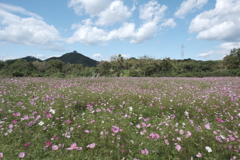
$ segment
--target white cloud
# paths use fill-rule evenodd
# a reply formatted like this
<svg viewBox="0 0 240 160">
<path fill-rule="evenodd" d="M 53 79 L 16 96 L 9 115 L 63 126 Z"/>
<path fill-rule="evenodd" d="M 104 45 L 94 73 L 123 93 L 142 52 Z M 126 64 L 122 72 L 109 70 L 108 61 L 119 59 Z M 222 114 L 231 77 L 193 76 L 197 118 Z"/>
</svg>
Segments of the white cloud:
<svg viewBox="0 0 240 160">
<path fill-rule="evenodd" d="M 175 28 L 177 24 L 175 23 L 174 19 L 170 18 L 171 19 L 166 19 L 161 25 L 161 26 L 166 27 L 168 27 Z"/>
<path fill-rule="evenodd" d="M 45 55 L 39 54 L 31 54 L 33 55 L 29 55 L 40 59 L 44 59 L 45 57 Z"/>
<path fill-rule="evenodd" d="M 0 4 L 0 25 L 3 25 L 2 26 L 0 30 L 0 41 L 25 45 L 36 45 L 45 46 L 42 48 L 54 47 L 56 43 L 56 41 L 61 39 L 58 31 L 54 26 L 46 24 L 45 22 L 40 19 L 42 18 L 33 13 L 29 12 L 24 9 L 20 7 L 9 5 L 11 6 L 9 6 L 5 4 Z M 26 15 L 31 17 L 25 18 L 23 18 L 16 15 L 12 13 L 9 12 L 19 12 Z"/>
<path fill-rule="evenodd" d="M 55 42 L 57 43 L 47 44 L 49 45 L 44 45 L 40 47 L 39 46 L 39 50 L 49 50 L 55 52 L 63 52 L 67 51 L 63 45 L 64 44 L 59 43 Z"/>
<path fill-rule="evenodd" d="M 223 49 L 231 51 L 230 50 L 234 48 L 237 48 L 235 49 L 240 48 L 240 42 L 229 42 L 225 43 L 222 43 L 219 47 Z"/>
<path fill-rule="evenodd" d="M 40 16 L 34 13 L 30 12 L 25 9 L 21 7 L 11 5 L 2 3 L 0 3 L 0 9 L 10 12 L 15 12 L 19 13 L 32 17 L 36 19 L 42 20 L 44 19 Z"/>
<path fill-rule="evenodd" d="M 201 9 L 208 1 L 209 0 L 186 0 L 188 1 L 183 1 L 181 5 L 180 4 L 180 8 L 173 14 L 177 17 L 180 18 L 184 18 L 187 13 L 193 11 L 197 9 Z"/>
<path fill-rule="evenodd" d="M 99 53 L 95 54 L 92 56 L 92 57 L 96 59 L 102 58 L 101 54 Z"/>
<path fill-rule="evenodd" d="M 236 0 L 217 0 L 216 3 L 215 8 L 211 10 L 202 12 L 202 13 L 198 15 L 192 20 L 190 25 L 189 28 L 190 33 L 198 33 L 197 37 L 198 39 L 209 40 L 216 40 L 223 41 L 236 42 L 240 41 L 240 9 L 240 1 Z"/>
<path fill-rule="evenodd" d="M 108 37 L 108 39 L 121 40 L 131 39 L 132 36 L 133 38 L 135 31 L 135 24 L 133 23 L 123 23 L 123 25 L 118 29 L 113 30 L 109 32 Z"/>
<path fill-rule="evenodd" d="M 83 10 L 86 14 L 92 15 L 95 15 L 103 11 L 108 7 L 112 0 L 70 0 L 68 4 L 69 7 L 73 7 L 76 14 L 78 15 L 82 15 Z"/>
<path fill-rule="evenodd" d="M 109 32 L 108 32 L 104 30 L 93 26 L 85 25 L 78 25 L 77 29 L 74 33 L 72 37 L 71 37 L 66 41 L 69 43 L 73 43 L 77 41 L 84 43 L 88 45 L 96 45 L 102 42 L 114 40 L 130 40 L 130 43 L 141 43 L 146 41 L 151 38 L 158 29 L 158 27 L 155 22 L 147 22 L 149 23 L 144 23 L 140 28 L 136 30 L 135 28 L 135 24 L 131 23 L 125 23 L 118 29 L 113 30 Z"/>
<path fill-rule="evenodd" d="M 99 17 L 96 23 L 98 25 L 106 25 L 113 24 L 117 22 L 122 22 L 129 18 L 131 15 L 132 14 L 130 10 L 125 6 L 124 6 L 123 2 L 119 0 L 116 0 L 112 2 L 107 9 L 99 13 L 98 16 Z"/>
<path fill-rule="evenodd" d="M 197 57 L 200 58 L 198 57 L 202 58 L 206 58 L 210 57 L 210 55 L 214 54 L 214 51 L 209 51 L 207 52 L 198 54 L 196 57 Z"/>
<path fill-rule="evenodd" d="M 197 58 L 210 59 L 215 60 L 219 60 L 223 59 L 226 55 L 230 54 L 230 51 L 234 48 L 240 48 L 240 42 L 225 42 L 227 43 L 222 43 L 213 50 L 205 52 L 206 53 L 201 53 L 196 56 Z"/>
<path fill-rule="evenodd" d="M 137 29 L 135 24 L 126 22 L 122 24 L 119 28 L 108 31 L 108 30 L 95 26 L 93 22 L 89 19 L 84 20 L 81 24 L 74 24 L 72 29 L 76 29 L 72 37 L 71 37 L 66 41 L 69 43 L 79 42 L 84 43 L 88 45 L 94 45 L 105 42 L 113 40 L 126 40 L 132 43 L 142 43 L 148 40 L 154 36 L 156 32 L 160 29 L 161 25 L 159 25 L 164 16 L 164 14 L 167 8 L 165 5 L 161 5 L 156 2 L 158 1 L 153 0 L 141 6 L 140 5 L 139 15 L 139 19 L 143 20 L 143 24 Z M 167 26 L 174 27 L 175 23 L 173 19 L 169 19 L 162 25 Z M 120 20 L 116 18 L 114 21 L 110 19 L 108 20 L 103 20 L 100 24 L 106 24 L 113 23 Z M 113 1 L 119 5 L 122 11 L 124 7 L 121 1 Z M 130 14 L 122 16 L 126 18 L 131 14 Z M 106 9 L 103 13 L 110 10 Z M 116 14 L 118 10 L 115 12 Z M 100 21 L 97 22 L 100 23 Z M 127 8 L 126 9 L 127 12 Z"/>
<path fill-rule="evenodd" d="M 4 54 L 0 55 L 1 59 L 0 57 L 0 60 L 4 61 L 8 60 L 12 60 L 20 58 L 23 58 L 18 56 L 13 56 L 9 55 L 11 56 L 7 55 L 2 55 Z"/>
<path fill-rule="evenodd" d="M 158 2 L 154 0 L 150 1 L 147 4 L 140 6 L 140 19 L 141 19 L 148 22 L 150 21 L 154 21 L 159 22 L 164 16 L 165 11 L 167 10 L 167 6 L 158 4 Z"/>
<path fill-rule="evenodd" d="M 152 37 L 153 37 L 155 32 L 157 32 L 158 28 L 157 24 L 154 22 L 148 22 L 144 24 L 135 32 L 135 33 L 130 42 L 131 43 L 142 43 L 148 40 Z"/>
<path fill-rule="evenodd" d="M 212 50 L 210 51 L 206 51 L 208 52 L 198 54 L 196 57 L 201 59 L 210 60 L 222 60 L 225 56 L 226 55 L 230 52 L 226 50 Z"/>
<path fill-rule="evenodd" d="M 90 45 L 95 45 L 102 41 L 106 41 L 107 33 L 107 32 L 102 29 L 97 28 L 90 25 L 82 24 L 84 25 L 78 25 L 77 29 L 74 33 L 72 37 L 71 37 L 66 41 L 69 43 L 74 43 L 76 41 Z"/>
<path fill-rule="evenodd" d="M 125 59 L 127 59 L 131 56 L 129 55 L 121 54 L 121 56 Z"/>
</svg>

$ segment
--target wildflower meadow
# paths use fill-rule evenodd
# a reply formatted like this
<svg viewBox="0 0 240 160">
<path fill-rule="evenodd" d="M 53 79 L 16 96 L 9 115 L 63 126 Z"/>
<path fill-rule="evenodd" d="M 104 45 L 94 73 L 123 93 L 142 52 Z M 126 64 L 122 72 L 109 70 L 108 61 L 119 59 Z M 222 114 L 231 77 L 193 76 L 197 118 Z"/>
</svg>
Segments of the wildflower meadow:
<svg viewBox="0 0 240 160">
<path fill-rule="evenodd" d="M 80 159 L 99 160 L 191 160 L 199 159 L 210 160 L 235 160 L 240 159 L 240 78 L 236 77 L 188 78 L 170 78 L 163 77 L 159 78 L 64 78 L 0 78 L 0 159 L 11 160 L 23 159 L 46 160 L 76 160 Z"/>
</svg>

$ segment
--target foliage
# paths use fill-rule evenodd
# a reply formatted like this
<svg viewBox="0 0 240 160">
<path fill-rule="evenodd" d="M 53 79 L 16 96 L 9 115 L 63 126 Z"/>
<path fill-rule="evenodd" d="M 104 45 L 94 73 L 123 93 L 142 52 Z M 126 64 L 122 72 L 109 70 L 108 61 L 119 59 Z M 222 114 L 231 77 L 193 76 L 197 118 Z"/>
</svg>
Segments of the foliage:
<svg viewBox="0 0 240 160">
<path fill-rule="evenodd" d="M 44 61 L 40 61 L 33 57 L 26 57 L 23 59 L 14 60 L 0 61 L 0 73 L 1 77 L 20 77 L 25 76 L 54 77 L 100 77 L 98 76 L 107 77 L 215 77 L 240 76 L 240 49 L 232 49 L 229 55 L 226 55 L 222 60 L 210 61 L 199 61 L 191 59 L 185 59 L 184 61 L 167 58 L 161 59 L 156 59 L 146 56 L 139 57 L 139 59 L 133 57 L 128 59 L 123 57 L 121 54 L 112 56 L 109 61 L 102 61 L 98 62 L 91 59 L 80 54 L 75 51 L 64 55 L 60 57 L 53 57 L 48 59 Z M 27 58 L 30 62 L 26 61 Z"/>
<path fill-rule="evenodd" d="M 235 48 L 231 50 L 230 54 L 224 57 L 223 61 L 225 66 L 229 69 L 240 69 L 240 49 L 235 49 Z"/>
</svg>

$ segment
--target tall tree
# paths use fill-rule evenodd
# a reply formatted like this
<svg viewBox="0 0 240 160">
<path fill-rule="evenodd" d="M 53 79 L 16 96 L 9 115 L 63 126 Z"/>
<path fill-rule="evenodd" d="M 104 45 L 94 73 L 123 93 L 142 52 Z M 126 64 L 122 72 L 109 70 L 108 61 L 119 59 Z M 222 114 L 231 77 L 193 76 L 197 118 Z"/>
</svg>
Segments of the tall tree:
<svg viewBox="0 0 240 160">
<path fill-rule="evenodd" d="M 240 69 L 240 47 L 239 49 L 235 49 L 235 48 L 231 50 L 229 55 L 226 55 L 223 60 L 223 62 L 227 69 Z"/>
</svg>

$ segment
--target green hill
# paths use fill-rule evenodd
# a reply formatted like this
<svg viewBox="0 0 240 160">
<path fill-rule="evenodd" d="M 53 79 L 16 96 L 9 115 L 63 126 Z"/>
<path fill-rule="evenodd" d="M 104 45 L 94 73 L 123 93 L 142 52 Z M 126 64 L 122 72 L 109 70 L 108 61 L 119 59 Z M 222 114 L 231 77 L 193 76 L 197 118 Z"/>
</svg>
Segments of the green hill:
<svg viewBox="0 0 240 160">
<path fill-rule="evenodd" d="M 41 62 L 43 61 L 39 59 L 32 56 L 28 56 L 23 58 L 21 58 L 29 62 L 37 61 Z"/>
<path fill-rule="evenodd" d="M 98 63 L 98 61 L 92 59 L 81 54 L 76 51 L 72 51 L 74 52 L 67 53 L 63 55 L 60 57 L 52 57 L 45 60 L 46 61 L 52 60 L 56 60 L 56 59 L 60 60 L 65 63 L 77 64 L 81 64 L 85 66 L 92 67 L 96 67 Z"/>
</svg>

